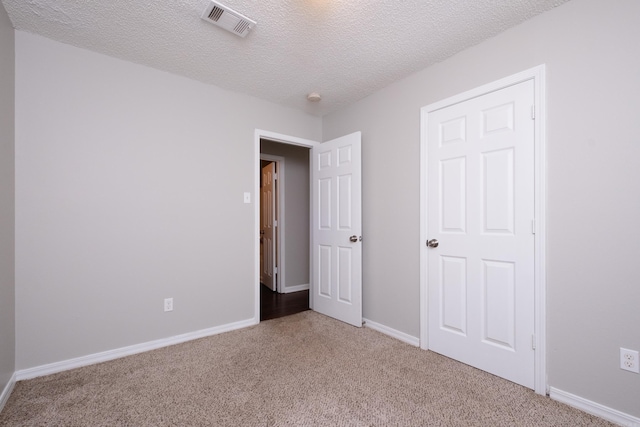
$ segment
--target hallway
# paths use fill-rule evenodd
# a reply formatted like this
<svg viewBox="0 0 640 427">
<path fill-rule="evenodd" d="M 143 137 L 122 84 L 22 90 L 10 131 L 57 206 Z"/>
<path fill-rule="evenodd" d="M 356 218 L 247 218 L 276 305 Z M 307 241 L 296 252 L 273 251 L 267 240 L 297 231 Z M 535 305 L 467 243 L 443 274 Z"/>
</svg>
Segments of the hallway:
<svg viewBox="0 0 640 427">
<path fill-rule="evenodd" d="M 307 310 L 309 310 L 309 290 L 283 294 L 274 292 L 262 284 L 260 287 L 260 320 L 262 321 L 286 316 Z"/>
</svg>

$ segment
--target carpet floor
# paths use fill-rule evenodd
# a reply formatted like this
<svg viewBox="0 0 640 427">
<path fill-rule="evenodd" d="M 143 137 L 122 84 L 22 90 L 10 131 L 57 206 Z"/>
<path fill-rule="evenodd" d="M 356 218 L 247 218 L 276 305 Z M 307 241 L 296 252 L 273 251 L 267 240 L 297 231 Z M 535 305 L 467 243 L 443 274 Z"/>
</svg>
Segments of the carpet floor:
<svg viewBox="0 0 640 427">
<path fill-rule="evenodd" d="M 530 390 L 429 351 L 421 350 L 367 328 L 355 328 L 311 311 L 306 311 L 295 315 L 263 322 L 259 325 L 111 361 L 17 383 L 0 417 L 1 426 L 613 426 L 607 422 L 535 393 Z"/>
</svg>

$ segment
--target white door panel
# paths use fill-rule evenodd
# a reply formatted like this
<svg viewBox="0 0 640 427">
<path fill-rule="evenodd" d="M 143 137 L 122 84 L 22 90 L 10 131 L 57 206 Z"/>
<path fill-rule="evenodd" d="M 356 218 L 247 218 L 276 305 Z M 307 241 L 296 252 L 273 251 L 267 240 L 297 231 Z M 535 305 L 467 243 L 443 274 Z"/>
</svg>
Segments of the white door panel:
<svg viewBox="0 0 640 427">
<path fill-rule="evenodd" d="M 534 328 L 534 237 L 531 226 L 534 215 L 534 122 L 531 117 L 534 95 L 533 81 L 527 81 L 428 113 L 427 130 L 427 170 L 428 192 L 427 227 L 428 239 L 438 239 L 440 246 L 428 249 L 428 333 L 430 349 L 531 388 L 534 384 L 534 352 L 531 345 Z"/>
<path fill-rule="evenodd" d="M 362 233 L 361 224 L 361 149 L 360 132 L 314 146 L 311 152 L 312 207 L 312 251 L 311 255 L 312 275 L 312 309 L 358 327 L 362 326 L 362 245 L 360 238 Z M 356 241 L 350 241 L 353 235 Z"/>
</svg>

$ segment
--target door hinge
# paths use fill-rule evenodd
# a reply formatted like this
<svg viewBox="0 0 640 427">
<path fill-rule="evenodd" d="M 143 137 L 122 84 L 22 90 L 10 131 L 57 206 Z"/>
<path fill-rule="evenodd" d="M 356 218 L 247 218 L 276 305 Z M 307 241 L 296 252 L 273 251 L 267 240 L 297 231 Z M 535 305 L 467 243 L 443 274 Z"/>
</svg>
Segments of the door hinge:
<svg viewBox="0 0 640 427">
<path fill-rule="evenodd" d="M 536 346 L 535 335 L 532 335 L 532 343 L 531 341 L 532 350 L 535 350 L 536 348 Z"/>
<path fill-rule="evenodd" d="M 531 232 L 532 234 L 536 234 L 536 223 L 534 218 L 531 222 Z"/>
<path fill-rule="evenodd" d="M 273 226 L 276 227 L 278 227 L 278 221 L 276 220 L 274 220 Z"/>
<path fill-rule="evenodd" d="M 531 119 L 534 120 L 535 120 L 536 116 L 535 118 L 535 105 L 532 105 L 531 108 Z"/>
</svg>

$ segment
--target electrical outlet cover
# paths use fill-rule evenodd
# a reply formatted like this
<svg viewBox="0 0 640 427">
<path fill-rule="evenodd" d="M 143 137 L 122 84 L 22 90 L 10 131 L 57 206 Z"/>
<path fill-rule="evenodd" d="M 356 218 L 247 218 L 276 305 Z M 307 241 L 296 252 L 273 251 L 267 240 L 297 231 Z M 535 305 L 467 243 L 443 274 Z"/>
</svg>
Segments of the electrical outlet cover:
<svg viewBox="0 0 640 427">
<path fill-rule="evenodd" d="M 620 348 L 620 367 L 621 369 L 636 373 L 640 373 L 640 366 L 639 353 L 638 351 L 622 348 Z"/>
</svg>

